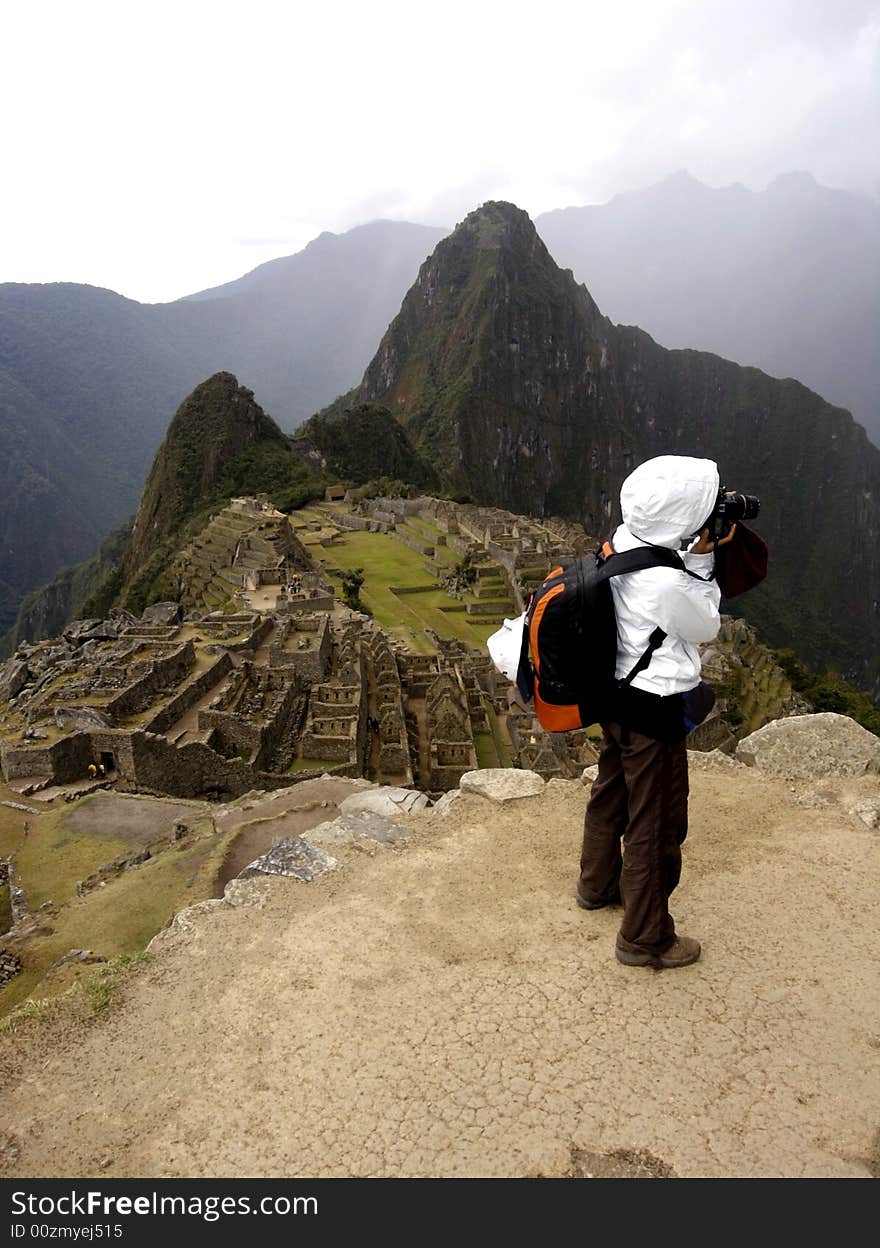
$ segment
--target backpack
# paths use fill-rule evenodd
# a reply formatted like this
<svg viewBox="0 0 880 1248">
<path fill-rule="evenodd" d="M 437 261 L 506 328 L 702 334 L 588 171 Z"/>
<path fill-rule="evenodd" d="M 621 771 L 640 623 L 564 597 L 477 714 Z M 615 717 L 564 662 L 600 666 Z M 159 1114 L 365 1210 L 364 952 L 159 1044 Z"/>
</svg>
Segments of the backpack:
<svg viewBox="0 0 880 1248">
<path fill-rule="evenodd" d="M 517 686 L 526 698 L 533 697 L 536 716 L 546 732 L 576 731 L 600 720 L 616 687 L 629 684 L 648 665 L 655 650 L 661 645 L 667 634 L 658 626 L 650 636 L 648 647 L 625 679 L 616 681 L 617 627 L 610 577 L 657 566 L 667 566 L 688 571 L 677 553 L 665 547 L 645 546 L 618 553 L 606 542 L 595 553 L 552 569 L 527 603 Z"/>
</svg>

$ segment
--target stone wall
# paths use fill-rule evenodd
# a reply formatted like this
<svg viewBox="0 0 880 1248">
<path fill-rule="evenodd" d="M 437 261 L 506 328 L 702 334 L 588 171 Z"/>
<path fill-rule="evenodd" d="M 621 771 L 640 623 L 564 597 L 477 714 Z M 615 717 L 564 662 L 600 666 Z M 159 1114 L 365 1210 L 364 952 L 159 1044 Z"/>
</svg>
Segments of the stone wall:
<svg viewBox="0 0 880 1248">
<path fill-rule="evenodd" d="M 327 671 L 332 645 L 329 621 L 326 615 L 306 614 L 296 620 L 290 619 L 283 621 L 278 630 L 278 639 L 269 649 L 269 665 L 274 668 L 289 668 L 311 683 L 322 682 Z M 298 636 L 306 636 L 310 643 L 308 648 L 300 650 L 296 648 Z"/>
<path fill-rule="evenodd" d="M 200 732 L 216 731 L 219 736 L 218 744 L 222 743 L 221 750 L 224 754 L 237 752 L 247 753 L 252 759 L 261 748 L 265 729 L 251 720 L 244 719 L 234 712 L 206 709 L 199 712 L 198 723 Z"/>
<path fill-rule="evenodd" d="M 45 746 L 36 747 L 11 745 L 6 742 L 0 742 L 0 764 L 4 778 L 8 782 L 13 780 L 34 777 L 52 778 L 53 773 L 51 747 Z"/>
<path fill-rule="evenodd" d="M 184 689 L 144 725 L 144 730 L 156 733 L 164 733 L 213 687 L 221 681 L 233 667 L 231 656 L 226 651 L 207 670 L 187 684 Z"/>
<path fill-rule="evenodd" d="M 106 704 L 105 711 L 110 718 L 117 720 L 125 716 L 137 714 L 146 709 L 164 689 L 182 682 L 195 661 L 195 649 L 191 639 L 170 654 L 152 661 L 143 675 L 136 679 Z"/>
<path fill-rule="evenodd" d="M 208 797 L 237 797 L 253 789 L 272 789 L 292 784 L 291 777 L 257 772 L 244 762 L 224 758 L 200 742 L 192 742 L 178 748 L 171 745 L 162 737 L 153 734 L 133 733 L 132 739 L 135 773 L 134 784 L 138 790 L 185 798 Z"/>
</svg>

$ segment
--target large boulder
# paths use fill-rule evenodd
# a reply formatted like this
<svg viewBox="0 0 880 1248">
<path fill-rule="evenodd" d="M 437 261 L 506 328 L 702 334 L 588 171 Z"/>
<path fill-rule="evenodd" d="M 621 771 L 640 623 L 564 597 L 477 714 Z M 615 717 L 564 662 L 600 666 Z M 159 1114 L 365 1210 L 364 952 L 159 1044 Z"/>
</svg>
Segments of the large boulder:
<svg viewBox="0 0 880 1248">
<path fill-rule="evenodd" d="M 90 641 L 116 640 L 119 633 L 119 625 L 114 621 L 108 620 L 86 619 L 84 620 L 76 620 L 66 627 L 63 634 L 64 638 L 74 646 L 78 646 Z"/>
<path fill-rule="evenodd" d="M 64 730 L 85 730 L 96 729 L 101 730 L 111 728 L 111 723 L 105 714 L 96 708 L 87 706 L 72 706 L 65 707 L 59 706 L 54 709 L 54 720 L 57 727 Z"/>
<path fill-rule="evenodd" d="M 429 801 L 428 797 L 421 791 L 391 786 L 380 786 L 355 793 L 343 799 L 339 808 L 344 815 L 365 812 L 392 818 L 401 814 L 419 810 L 427 806 Z"/>
<path fill-rule="evenodd" d="M 323 850 L 306 842 L 302 837 L 279 840 L 268 852 L 246 866 L 236 878 L 240 880 L 246 880 L 263 875 L 282 876 L 308 882 L 337 867 L 337 861 Z"/>
<path fill-rule="evenodd" d="M 853 776 L 880 771 L 880 739 L 846 716 L 827 712 L 815 714 L 794 716 L 772 721 L 740 741 L 735 756 L 739 761 L 755 766 L 770 774 L 789 779 L 812 779 L 831 776 Z"/>
<path fill-rule="evenodd" d="M 164 601 L 152 604 L 145 608 L 138 622 L 143 625 L 156 626 L 168 626 L 180 623 L 183 618 L 183 607 L 179 602 Z"/>
<path fill-rule="evenodd" d="M 545 789 L 545 781 L 534 771 L 515 768 L 489 768 L 466 772 L 460 779 L 459 786 L 462 791 L 476 794 L 497 802 L 502 802 L 514 799 L 539 795 Z"/>
<path fill-rule="evenodd" d="M 16 697 L 28 681 L 29 677 L 29 671 L 27 662 L 13 658 L 4 664 L 0 666 L 0 702 Z"/>
<path fill-rule="evenodd" d="M 368 841 L 384 846 L 397 845 L 409 839 L 412 834 L 410 830 L 382 815 L 367 811 L 355 813 L 341 814 L 334 820 L 324 822 L 306 832 L 302 839 L 321 850 L 334 849 Z"/>
</svg>

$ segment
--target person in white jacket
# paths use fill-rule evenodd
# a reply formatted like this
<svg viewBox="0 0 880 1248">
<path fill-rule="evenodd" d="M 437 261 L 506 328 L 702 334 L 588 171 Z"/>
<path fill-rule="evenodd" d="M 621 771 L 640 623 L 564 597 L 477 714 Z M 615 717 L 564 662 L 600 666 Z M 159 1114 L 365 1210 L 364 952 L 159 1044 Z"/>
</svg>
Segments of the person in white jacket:
<svg viewBox="0 0 880 1248">
<path fill-rule="evenodd" d="M 713 577 L 713 547 L 706 528 L 719 493 L 719 473 L 712 460 L 670 455 L 657 457 L 636 467 L 621 488 L 622 522 L 610 542 L 616 553 L 651 544 L 679 551 L 692 538 L 682 558 L 687 571 L 662 565 L 611 578 L 618 633 L 616 676 L 622 682 L 645 653 L 658 626 L 667 635 L 629 685 L 618 685 L 603 721 L 603 747 L 586 814 L 577 899 L 582 908 L 591 910 L 623 902 L 624 912 L 615 950 L 618 960 L 627 965 L 667 968 L 686 966 L 700 958 L 700 942 L 677 934 L 667 904 L 681 874 L 681 846 L 687 834 L 688 773 L 683 695 L 700 684 L 701 664 L 697 645 L 715 638 L 720 626 L 720 591 Z M 735 525 L 724 540 L 733 538 Z"/>
</svg>

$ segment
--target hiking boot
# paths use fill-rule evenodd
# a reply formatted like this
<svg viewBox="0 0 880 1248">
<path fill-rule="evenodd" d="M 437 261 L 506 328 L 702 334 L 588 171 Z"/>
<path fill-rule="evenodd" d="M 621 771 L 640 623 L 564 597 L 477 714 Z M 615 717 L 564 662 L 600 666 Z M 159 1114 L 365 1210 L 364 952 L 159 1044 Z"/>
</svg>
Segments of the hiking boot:
<svg viewBox="0 0 880 1248">
<path fill-rule="evenodd" d="M 622 904 L 622 899 L 619 892 L 615 893 L 611 899 L 605 900 L 591 900 L 583 897 L 578 889 L 576 893 L 576 900 L 578 905 L 585 910 L 596 910 L 604 908 L 608 906 L 617 906 Z"/>
<path fill-rule="evenodd" d="M 677 936 L 671 946 L 661 953 L 626 949 L 617 944 L 615 950 L 616 957 L 622 964 L 630 966 L 648 966 L 658 969 L 672 969 L 689 965 L 697 961 L 701 953 L 700 943 L 695 939 L 681 936 Z"/>
</svg>

